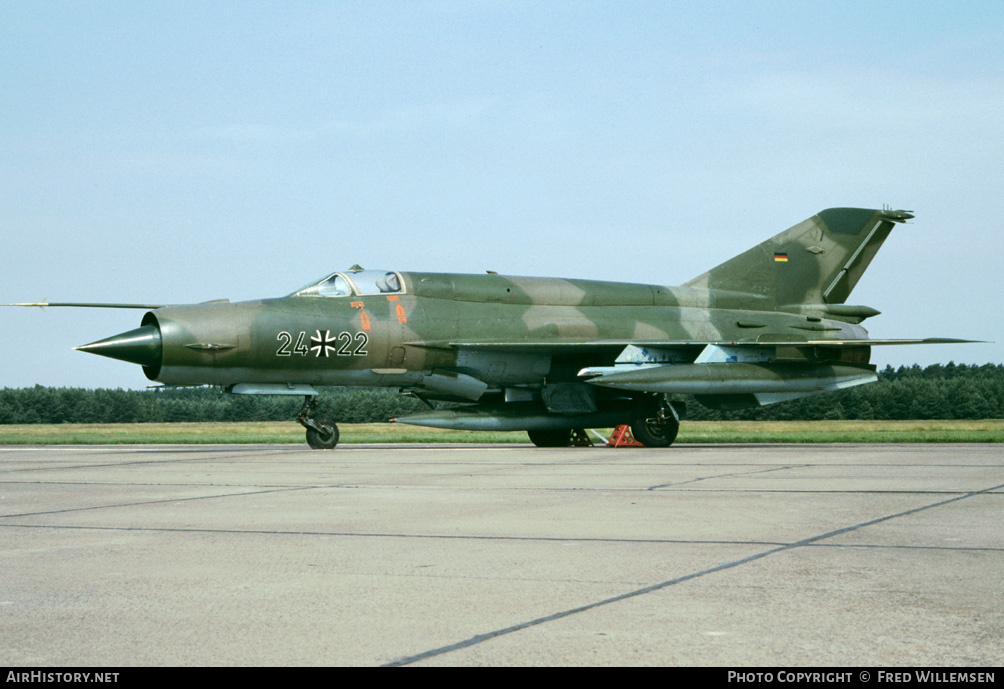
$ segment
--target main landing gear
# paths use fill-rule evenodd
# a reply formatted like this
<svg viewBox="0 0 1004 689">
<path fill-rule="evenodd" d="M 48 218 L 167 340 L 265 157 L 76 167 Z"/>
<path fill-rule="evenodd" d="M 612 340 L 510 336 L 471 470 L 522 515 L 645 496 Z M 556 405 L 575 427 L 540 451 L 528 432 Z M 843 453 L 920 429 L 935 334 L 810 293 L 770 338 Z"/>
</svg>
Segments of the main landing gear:
<svg viewBox="0 0 1004 689">
<path fill-rule="evenodd" d="M 645 446 L 652 448 L 662 448 L 670 446 L 675 440 L 679 431 L 680 419 L 677 410 L 664 395 L 647 397 L 638 401 L 630 417 L 630 427 L 633 438 Z M 551 429 L 547 430 L 527 430 L 529 438 L 534 445 L 545 448 L 565 447 L 591 444 L 584 429 Z"/>
<path fill-rule="evenodd" d="M 303 407 L 297 417 L 297 422 L 306 428 L 306 439 L 309 446 L 313 449 L 332 449 L 337 445 L 339 438 L 339 432 L 336 424 L 327 418 L 314 419 L 310 418 L 315 400 L 314 396 L 307 396 Z"/>
<path fill-rule="evenodd" d="M 632 434 L 635 439 L 648 447 L 668 447 L 676 439 L 679 429 L 679 417 L 675 409 L 663 395 L 656 399 L 639 406 L 630 425 Z"/>
</svg>

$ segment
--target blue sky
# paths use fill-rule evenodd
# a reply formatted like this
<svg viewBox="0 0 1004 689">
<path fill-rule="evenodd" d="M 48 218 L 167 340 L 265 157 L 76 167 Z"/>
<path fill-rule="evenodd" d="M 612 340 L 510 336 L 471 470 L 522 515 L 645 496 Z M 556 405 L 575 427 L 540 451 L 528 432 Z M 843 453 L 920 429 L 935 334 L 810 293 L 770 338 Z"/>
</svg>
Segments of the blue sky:
<svg viewBox="0 0 1004 689">
<path fill-rule="evenodd" d="M 235 301 L 284 294 L 327 272 L 353 265 L 404 270 L 508 273 L 678 284 L 828 206 L 912 208 L 917 220 L 896 229 L 849 300 L 884 312 L 866 323 L 873 337 L 955 336 L 997 341 L 989 345 L 877 348 L 872 359 L 880 364 L 1004 362 L 1000 268 L 1004 239 L 998 228 L 1004 169 L 1004 3 L 631 2 L 12 2 L 0 4 L 0 200 L 3 267 L 0 301 L 69 300 L 185 303 L 225 297 Z M 134 328 L 141 311 L 0 310 L 0 386 L 142 387 L 148 384 L 138 367 L 72 351 L 71 347 Z"/>
</svg>

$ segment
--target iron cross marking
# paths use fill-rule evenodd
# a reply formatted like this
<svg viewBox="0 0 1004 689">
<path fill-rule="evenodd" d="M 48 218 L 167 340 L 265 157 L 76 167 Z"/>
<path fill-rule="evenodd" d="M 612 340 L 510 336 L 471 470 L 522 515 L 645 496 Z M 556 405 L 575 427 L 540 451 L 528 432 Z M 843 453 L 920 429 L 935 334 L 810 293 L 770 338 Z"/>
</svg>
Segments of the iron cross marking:
<svg viewBox="0 0 1004 689">
<path fill-rule="evenodd" d="M 318 329 L 315 335 L 311 337 L 311 342 L 315 344 L 310 349 L 315 352 L 315 357 L 320 357 L 323 352 L 324 357 L 329 357 L 329 350 L 333 351 L 336 349 L 334 345 L 336 338 L 331 336 L 330 331 L 326 330 L 323 337 Z"/>
</svg>

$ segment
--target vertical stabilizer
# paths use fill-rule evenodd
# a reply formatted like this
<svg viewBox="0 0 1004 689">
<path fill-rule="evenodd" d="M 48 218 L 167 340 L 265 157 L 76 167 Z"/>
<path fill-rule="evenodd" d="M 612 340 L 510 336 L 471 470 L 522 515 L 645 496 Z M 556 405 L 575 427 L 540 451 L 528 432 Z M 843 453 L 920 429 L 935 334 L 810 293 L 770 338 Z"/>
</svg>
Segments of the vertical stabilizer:
<svg viewBox="0 0 1004 689">
<path fill-rule="evenodd" d="M 768 297 L 776 307 L 803 304 L 843 304 L 895 224 L 913 218 L 912 212 L 850 208 L 831 208 L 823 211 L 687 282 L 685 286 L 748 293 Z"/>
</svg>

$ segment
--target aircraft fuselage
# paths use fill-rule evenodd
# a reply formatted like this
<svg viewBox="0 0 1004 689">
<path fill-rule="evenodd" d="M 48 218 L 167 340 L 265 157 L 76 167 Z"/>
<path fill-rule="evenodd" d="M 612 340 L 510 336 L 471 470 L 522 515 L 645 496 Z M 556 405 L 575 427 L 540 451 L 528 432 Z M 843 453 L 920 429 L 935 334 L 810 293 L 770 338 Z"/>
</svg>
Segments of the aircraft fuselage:
<svg viewBox="0 0 1004 689">
<path fill-rule="evenodd" d="M 724 294 L 702 289 L 560 279 L 402 273 L 403 290 L 391 295 L 298 296 L 234 303 L 211 303 L 161 308 L 146 314 L 142 324 L 159 329 L 162 355 L 143 367 L 149 379 L 172 385 L 263 383 L 297 383 L 322 386 L 409 386 L 434 369 L 470 371 L 490 386 L 538 386 L 549 380 L 568 378 L 561 364 L 573 367 L 586 351 L 595 366 L 597 352 L 606 352 L 611 364 L 625 342 L 694 341 L 695 356 L 708 340 L 743 341 L 768 333 L 779 338 L 822 339 L 860 339 L 868 335 L 859 325 L 817 316 L 765 310 L 773 306 L 747 295 Z M 476 338 L 477 346 L 459 346 Z"/>
</svg>

